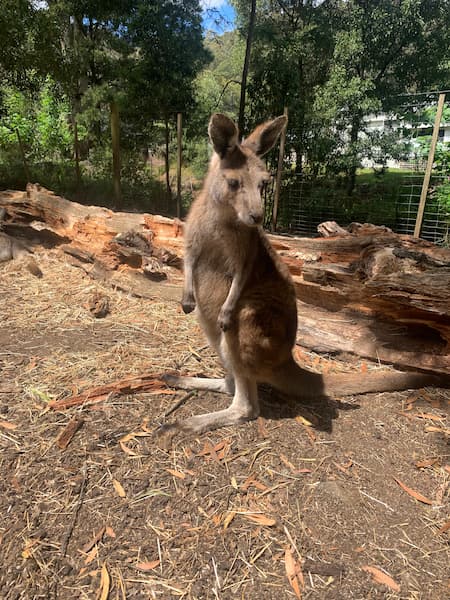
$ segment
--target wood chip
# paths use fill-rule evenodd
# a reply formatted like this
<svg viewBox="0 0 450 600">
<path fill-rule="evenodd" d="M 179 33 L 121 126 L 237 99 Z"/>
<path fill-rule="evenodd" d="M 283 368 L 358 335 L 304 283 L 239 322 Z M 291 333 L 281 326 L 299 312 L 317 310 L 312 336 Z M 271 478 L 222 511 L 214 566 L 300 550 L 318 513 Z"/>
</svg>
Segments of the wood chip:
<svg viewBox="0 0 450 600">
<path fill-rule="evenodd" d="M 62 432 L 57 436 L 56 443 L 59 448 L 63 450 L 66 449 L 79 429 L 81 428 L 84 423 L 84 419 L 79 417 L 73 417 L 68 423 Z"/>
</svg>

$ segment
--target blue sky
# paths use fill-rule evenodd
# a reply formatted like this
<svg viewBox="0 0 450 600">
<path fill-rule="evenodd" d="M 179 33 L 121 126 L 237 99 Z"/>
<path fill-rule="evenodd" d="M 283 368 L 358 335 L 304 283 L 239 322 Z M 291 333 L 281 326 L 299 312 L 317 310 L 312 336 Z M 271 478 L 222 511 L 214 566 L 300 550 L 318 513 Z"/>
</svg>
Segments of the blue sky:
<svg viewBox="0 0 450 600">
<path fill-rule="evenodd" d="M 203 9 L 203 25 L 205 29 L 209 29 L 221 33 L 230 30 L 234 28 L 234 21 L 235 15 L 234 10 L 230 4 L 225 0 L 201 0 L 200 3 Z M 219 18 L 219 22 L 216 22 Z"/>
</svg>

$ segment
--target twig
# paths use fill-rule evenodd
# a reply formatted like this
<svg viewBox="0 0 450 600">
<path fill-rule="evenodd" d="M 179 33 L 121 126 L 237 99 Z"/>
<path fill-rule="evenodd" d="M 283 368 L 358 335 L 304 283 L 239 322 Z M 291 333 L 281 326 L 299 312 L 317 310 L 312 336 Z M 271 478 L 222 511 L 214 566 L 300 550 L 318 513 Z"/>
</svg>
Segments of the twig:
<svg viewBox="0 0 450 600">
<path fill-rule="evenodd" d="M 73 517 L 68 529 L 62 541 L 61 546 L 61 556 L 64 557 L 66 556 L 68 545 L 77 521 L 78 515 L 82 505 L 84 499 L 86 484 L 87 473 L 86 472 L 86 463 L 84 463 L 81 470 L 83 477 L 79 494 L 78 500 L 74 510 Z"/>
<path fill-rule="evenodd" d="M 380 500 L 371 496 L 363 491 L 364 490 L 360 490 L 360 493 L 368 498 L 373 501 L 378 503 L 382 505 L 388 509 L 392 512 L 395 512 L 394 509 L 387 504 Z"/>
<path fill-rule="evenodd" d="M 196 395 L 196 391 L 192 390 L 186 394 L 181 398 L 171 407 L 165 411 L 161 417 L 156 420 L 160 422 L 169 416 L 190 398 L 195 395 Z"/>
</svg>

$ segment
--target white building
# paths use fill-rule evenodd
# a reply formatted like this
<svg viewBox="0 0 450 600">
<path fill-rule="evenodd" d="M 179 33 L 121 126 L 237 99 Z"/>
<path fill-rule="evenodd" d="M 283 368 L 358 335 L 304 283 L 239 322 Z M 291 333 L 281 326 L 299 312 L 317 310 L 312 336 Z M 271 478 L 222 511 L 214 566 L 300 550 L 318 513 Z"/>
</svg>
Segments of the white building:
<svg viewBox="0 0 450 600">
<path fill-rule="evenodd" d="M 377 131 L 382 132 L 396 131 L 401 128 L 403 132 L 403 140 L 410 140 L 412 143 L 412 150 L 409 158 L 402 162 L 392 159 L 386 160 L 386 166 L 390 168 L 403 168 L 407 166 L 411 167 L 413 162 L 417 161 L 417 153 L 414 149 L 419 149 L 419 143 L 414 141 L 416 138 L 430 136 L 432 136 L 433 126 L 426 123 L 415 124 L 391 115 L 381 113 L 377 115 L 369 115 L 365 120 L 365 126 L 368 133 Z M 450 122 L 442 122 L 439 131 L 439 137 L 437 141 L 450 144 Z M 372 159 L 366 158 L 362 158 L 362 166 L 368 168 L 376 167 L 379 163 Z M 411 137 L 405 134 L 409 129 L 411 132 Z"/>
</svg>

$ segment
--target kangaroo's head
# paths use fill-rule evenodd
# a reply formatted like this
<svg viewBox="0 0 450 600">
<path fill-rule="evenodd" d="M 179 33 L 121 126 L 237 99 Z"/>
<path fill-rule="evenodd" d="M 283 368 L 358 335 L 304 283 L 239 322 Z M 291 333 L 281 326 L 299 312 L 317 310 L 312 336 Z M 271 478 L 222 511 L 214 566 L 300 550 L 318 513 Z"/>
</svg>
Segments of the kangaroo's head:
<svg viewBox="0 0 450 600">
<path fill-rule="evenodd" d="M 214 114 L 211 118 L 209 125 L 209 135 L 214 148 L 215 154 L 211 162 L 209 182 L 210 192 L 214 201 L 239 222 L 249 227 L 255 227 L 261 225 L 263 221 L 263 208 L 261 196 L 262 189 L 270 177 L 261 158 L 265 154 L 272 148 L 286 123 L 287 118 L 282 116 L 258 126 L 243 142 L 239 143 L 238 129 L 235 123 L 224 114 Z"/>
</svg>

